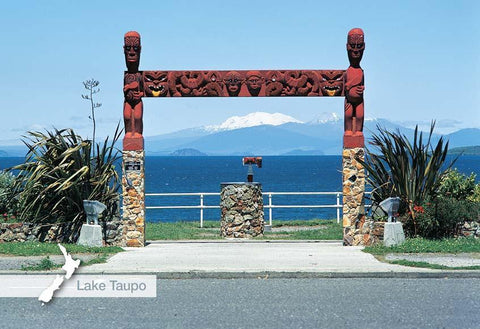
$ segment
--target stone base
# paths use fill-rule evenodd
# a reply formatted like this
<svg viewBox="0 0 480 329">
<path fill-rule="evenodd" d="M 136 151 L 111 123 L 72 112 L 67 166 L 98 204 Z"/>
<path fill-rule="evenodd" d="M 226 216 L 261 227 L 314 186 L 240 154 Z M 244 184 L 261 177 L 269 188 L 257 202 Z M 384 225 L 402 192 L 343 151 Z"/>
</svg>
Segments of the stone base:
<svg viewBox="0 0 480 329">
<path fill-rule="evenodd" d="M 83 224 L 80 232 L 80 236 L 77 242 L 78 245 L 82 245 L 92 247 L 102 247 L 103 243 L 102 242 L 102 229 L 100 225 L 95 225 Z"/>
<path fill-rule="evenodd" d="M 363 148 L 344 148 L 342 155 L 342 159 L 343 195 L 343 216 L 344 238 L 344 245 L 364 245 L 365 243 L 363 238 L 356 238 L 359 228 L 360 230 L 364 226 L 365 218 L 364 196 L 365 190 L 365 170 L 358 159 L 364 159 L 364 155 L 365 153 Z"/>
<path fill-rule="evenodd" d="M 119 244 L 123 246 L 134 247 L 141 247 L 145 246 L 145 183 L 144 162 L 145 154 L 144 150 L 130 151 L 123 150 L 123 165 L 125 169 L 122 179 L 123 199 L 123 207 L 122 222 L 123 226 L 122 235 L 122 239 Z"/>
<path fill-rule="evenodd" d="M 264 229 L 264 215 L 262 191 L 261 183 L 221 183 L 221 190 L 220 204 L 221 212 L 221 236 L 231 238 L 248 238 L 263 235 Z"/>
<path fill-rule="evenodd" d="M 387 222 L 386 224 L 385 222 L 384 237 L 384 245 L 388 247 L 397 245 L 401 244 L 405 241 L 405 237 L 402 225 L 402 223 L 398 222 L 392 223 L 394 222 Z"/>
<path fill-rule="evenodd" d="M 371 219 L 366 219 L 368 220 L 360 221 L 358 227 L 346 227 L 343 229 L 344 235 L 343 245 L 348 246 L 356 246 L 360 245 L 365 246 L 376 244 L 383 240 L 384 230 L 384 226 L 385 222 L 376 222 Z"/>
</svg>

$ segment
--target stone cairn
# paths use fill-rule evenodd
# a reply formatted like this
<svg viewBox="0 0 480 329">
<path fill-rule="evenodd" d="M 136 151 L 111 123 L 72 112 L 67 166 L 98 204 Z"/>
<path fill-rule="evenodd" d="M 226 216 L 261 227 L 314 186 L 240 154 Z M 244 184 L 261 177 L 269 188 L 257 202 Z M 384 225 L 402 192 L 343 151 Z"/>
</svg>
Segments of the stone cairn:
<svg viewBox="0 0 480 329">
<path fill-rule="evenodd" d="M 263 204 L 262 187 L 260 183 L 222 183 L 221 186 L 220 206 L 221 210 L 221 236 L 232 238 L 248 238 L 263 235 L 264 229 L 264 211 Z"/>
<path fill-rule="evenodd" d="M 145 246 L 145 182 L 144 162 L 145 154 L 144 150 L 137 150 L 135 151 L 123 151 L 123 165 L 125 172 L 122 178 L 123 202 L 123 214 L 122 218 L 123 226 L 123 237 L 121 245 L 131 247 L 141 247 Z"/>
<path fill-rule="evenodd" d="M 356 148 L 344 148 L 342 156 L 343 168 L 343 215 L 344 245 L 348 246 L 365 245 L 371 244 L 374 240 L 370 235 L 370 227 L 368 224 L 364 229 L 365 219 L 365 207 L 364 203 L 365 181 L 365 170 L 361 164 L 357 159 L 364 160 L 365 152 L 361 146 Z"/>
</svg>

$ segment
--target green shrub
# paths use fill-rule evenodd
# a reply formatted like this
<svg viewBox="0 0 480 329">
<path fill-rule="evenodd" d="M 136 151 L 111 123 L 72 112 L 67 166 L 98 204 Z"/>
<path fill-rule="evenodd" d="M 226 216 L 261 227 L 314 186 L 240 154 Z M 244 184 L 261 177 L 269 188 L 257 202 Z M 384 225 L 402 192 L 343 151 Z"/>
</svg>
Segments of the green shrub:
<svg viewBox="0 0 480 329">
<path fill-rule="evenodd" d="M 475 202 L 480 203 L 480 184 L 476 184 L 473 192 L 472 195 L 468 196 L 467 199 L 467 200 Z"/>
<path fill-rule="evenodd" d="M 65 242 L 75 242 L 78 237 L 81 226 L 86 219 L 83 207 L 83 199 L 97 200 L 107 205 L 106 217 L 110 217 L 118 211 L 118 201 L 119 177 L 114 164 L 118 157 L 118 151 L 113 147 L 120 135 L 118 125 L 113 140 L 109 142 L 108 136 L 102 145 L 97 144 L 95 156 L 92 156 L 90 140 L 84 140 L 71 129 L 56 130 L 49 132 L 28 132 L 29 139 L 24 142 L 29 149 L 25 162 L 10 169 L 19 171 L 14 184 L 15 191 L 19 197 L 19 216 L 21 220 L 43 224 L 57 222 L 71 223 L 66 231 L 67 236 Z"/>
<path fill-rule="evenodd" d="M 13 214 L 16 210 L 16 199 L 14 193 L 14 184 L 15 176 L 8 172 L 4 171 L 0 171 L 0 214 Z"/>
<path fill-rule="evenodd" d="M 414 206 L 415 216 L 409 216 L 405 226 L 406 233 L 410 236 L 416 235 L 412 229 L 413 219 L 414 217 L 417 227 L 417 235 L 426 238 L 431 238 L 436 239 L 441 238 L 452 237 L 455 233 L 457 228 L 457 224 L 466 221 L 478 220 L 480 212 L 480 204 L 467 200 L 459 200 L 452 197 L 438 197 L 433 200 L 426 202 L 420 206 Z"/>
<path fill-rule="evenodd" d="M 475 182 L 476 176 L 473 172 L 469 176 L 459 173 L 456 169 L 447 171 L 445 175 L 442 177 L 440 185 L 438 191 L 438 195 L 441 196 L 450 197 L 459 200 L 465 200 L 472 197 L 474 195 L 476 186 Z"/>
</svg>

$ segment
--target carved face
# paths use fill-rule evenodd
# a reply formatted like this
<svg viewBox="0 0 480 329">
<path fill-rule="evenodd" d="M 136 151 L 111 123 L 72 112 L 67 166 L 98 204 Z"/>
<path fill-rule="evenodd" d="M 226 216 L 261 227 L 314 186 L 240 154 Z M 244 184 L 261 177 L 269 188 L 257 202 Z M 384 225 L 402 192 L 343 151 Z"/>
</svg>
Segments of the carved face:
<svg viewBox="0 0 480 329">
<path fill-rule="evenodd" d="M 261 88 L 264 82 L 264 80 L 259 71 L 250 71 L 248 73 L 247 71 L 246 81 L 245 81 L 250 94 L 255 95 L 255 96 L 259 94 Z"/>
<path fill-rule="evenodd" d="M 144 82 L 145 92 L 147 96 L 151 96 L 155 97 L 166 96 L 168 89 L 168 85 L 167 72 L 157 71 L 144 71 Z"/>
<path fill-rule="evenodd" d="M 196 71 L 187 71 L 181 76 L 180 80 L 182 84 L 185 88 L 194 89 L 198 88 L 201 84 L 203 81 L 203 76 L 202 72 Z"/>
<path fill-rule="evenodd" d="M 328 71 L 321 71 L 320 86 L 322 95 L 327 96 L 340 96 L 342 92 L 343 88 L 343 71 L 339 70 L 332 70 Z"/>
<path fill-rule="evenodd" d="M 227 91 L 230 96 L 238 96 L 239 92 L 240 92 L 241 86 L 243 80 L 241 74 L 235 71 L 232 71 L 227 73 L 224 77 L 224 82 L 227 88 Z"/>
<path fill-rule="evenodd" d="M 140 39 L 140 35 L 134 31 L 130 31 L 125 34 L 124 41 L 124 52 L 126 64 L 127 67 L 130 72 L 137 71 L 139 65 L 141 48 Z"/>
<path fill-rule="evenodd" d="M 349 31 L 347 41 L 347 51 L 350 63 L 352 65 L 358 66 L 362 58 L 365 47 L 364 38 L 364 34 L 362 30 L 358 28 L 356 28 Z"/>
</svg>

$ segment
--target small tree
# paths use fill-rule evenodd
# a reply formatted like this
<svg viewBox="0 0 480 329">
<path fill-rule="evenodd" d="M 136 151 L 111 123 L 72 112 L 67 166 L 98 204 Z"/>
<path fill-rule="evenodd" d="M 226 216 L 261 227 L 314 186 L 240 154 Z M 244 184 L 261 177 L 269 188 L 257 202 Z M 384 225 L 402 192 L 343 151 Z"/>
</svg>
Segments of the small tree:
<svg viewBox="0 0 480 329">
<path fill-rule="evenodd" d="M 99 86 L 100 82 L 92 78 L 92 79 L 84 81 L 83 82 L 84 88 L 89 91 L 88 92 L 87 94 L 82 94 L 81 97 L 86 100 L 90 101 L 91 110 L 91 114 L 88 119 L 91 119 L 93 123 L 93 129 L 92 144 L 93 146 L 92 151 L 94 156 L 95 154 L 96 145 L 95 142 L 96 130 L 95 109 L 100 107 L 103 105 L 100 103 L 96 103 L 94 100 L 94 95 L 98 93 L 101 89 L 97 88 Z"/>
</svg>

